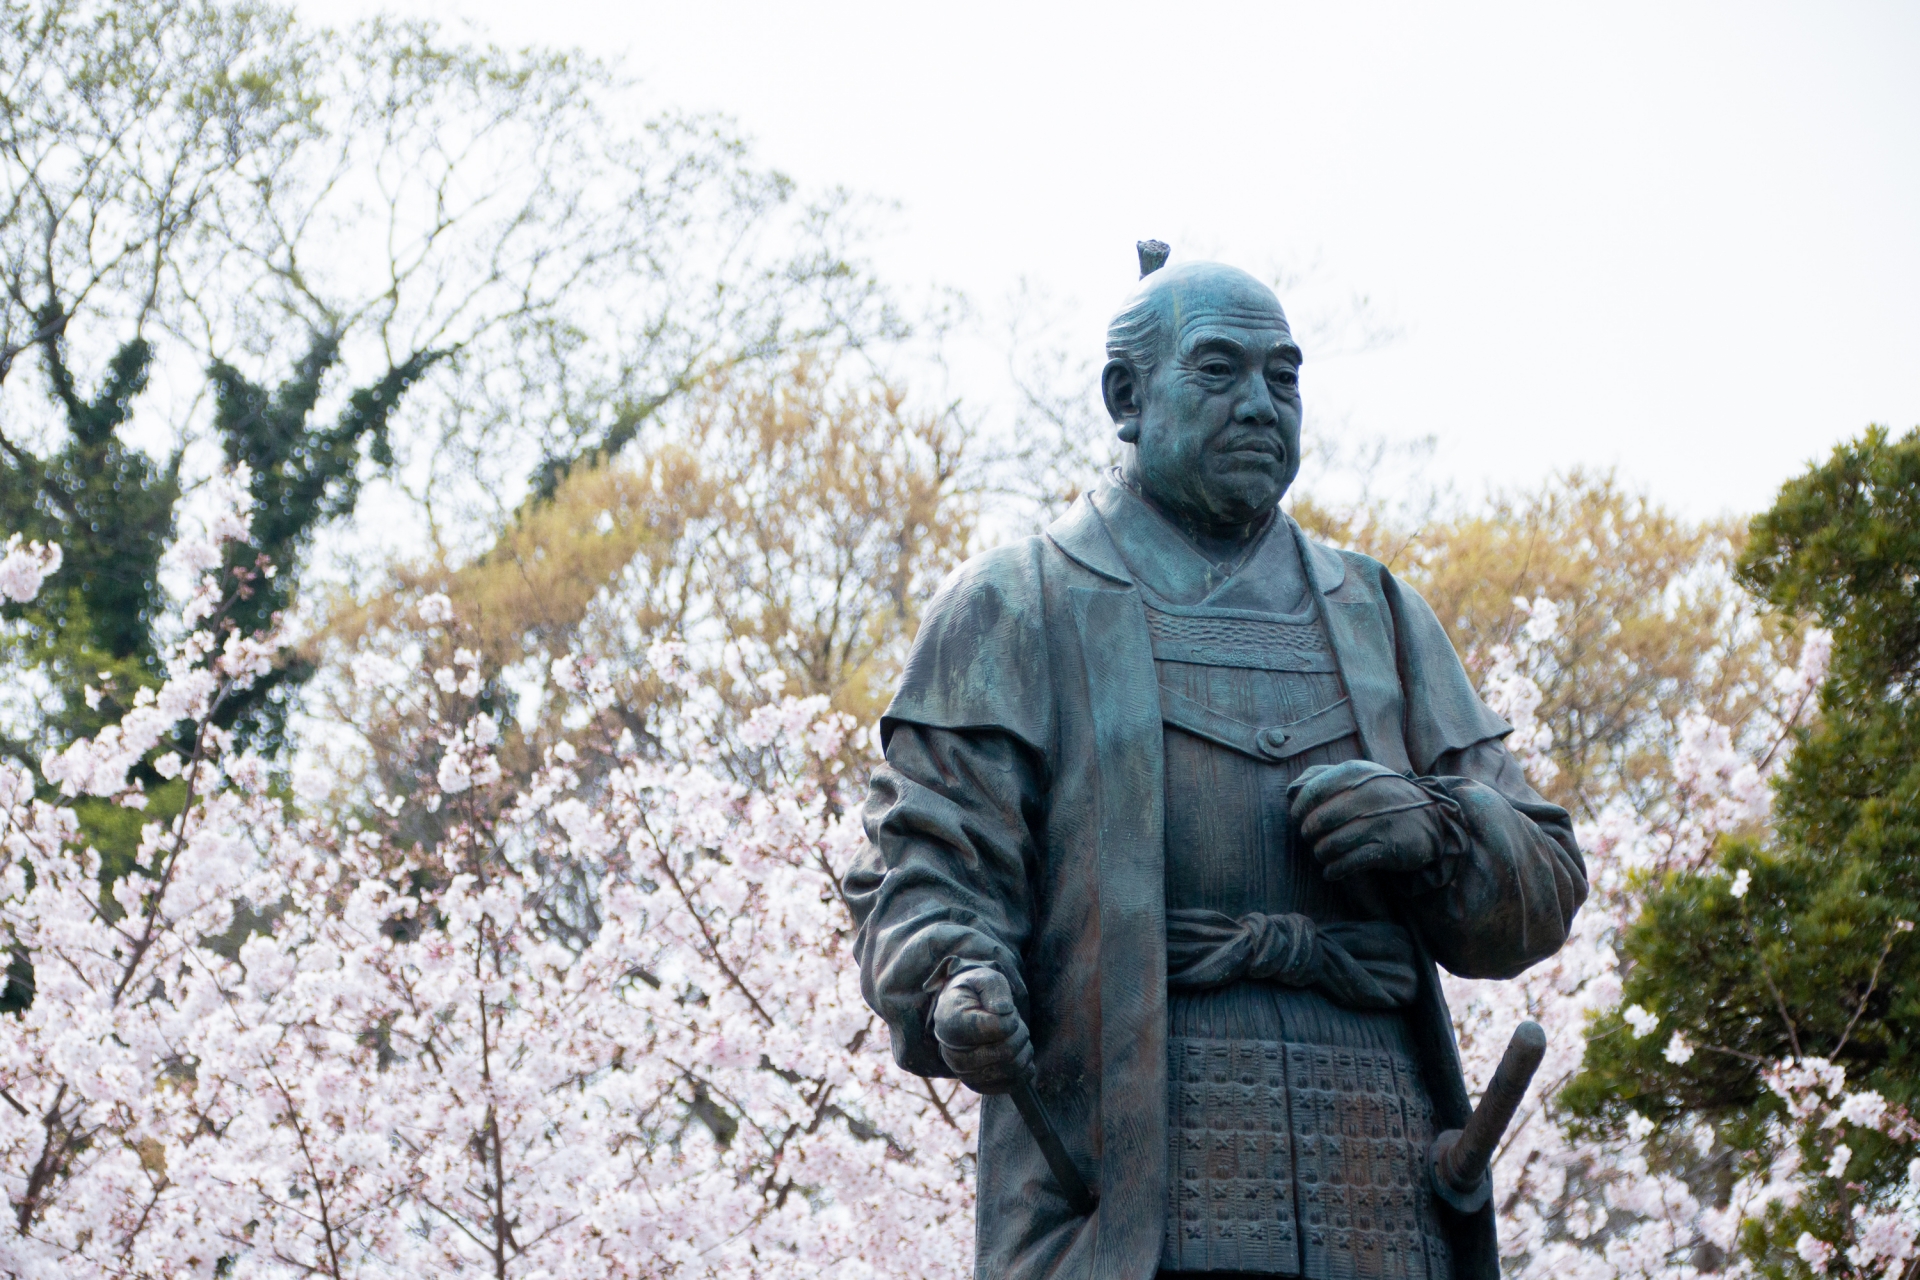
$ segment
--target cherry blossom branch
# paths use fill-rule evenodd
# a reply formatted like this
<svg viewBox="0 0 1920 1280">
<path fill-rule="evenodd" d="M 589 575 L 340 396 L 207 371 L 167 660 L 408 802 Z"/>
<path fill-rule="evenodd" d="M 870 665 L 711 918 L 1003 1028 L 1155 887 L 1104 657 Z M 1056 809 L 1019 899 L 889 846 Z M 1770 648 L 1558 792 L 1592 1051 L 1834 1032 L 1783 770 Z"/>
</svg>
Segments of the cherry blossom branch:
<svg viewBox="0 0 1920 1280">
<path fill-rule="evenodd" d="M 667 878 L 696 924 L 704 941 L 707 955 L 731 985 L 740 993 L 763 1024 L 772 1027 L 776 1021 L 725 959 L 707 923 L 678 874 L 672 868 L 670 859 L 663 856 L 655 860 L 655 865 Z M 653 834 L 642 818 L 642 828 Z"/>
<path fill-rule="evenodd" d="M 77 1143 L 73 1126 L 60 1111 L 68 1091 L 68 1085 L 63 1081 L 58 1087 L 53 1100 L 41 1119 L 44 1137 L 40 1155 L 30 1172 L 16 1209 L 16 1219 L 21 1235 L 27 1233 L 41 1207 L 41 1201 L 59 1168 Z"/>
</svg>

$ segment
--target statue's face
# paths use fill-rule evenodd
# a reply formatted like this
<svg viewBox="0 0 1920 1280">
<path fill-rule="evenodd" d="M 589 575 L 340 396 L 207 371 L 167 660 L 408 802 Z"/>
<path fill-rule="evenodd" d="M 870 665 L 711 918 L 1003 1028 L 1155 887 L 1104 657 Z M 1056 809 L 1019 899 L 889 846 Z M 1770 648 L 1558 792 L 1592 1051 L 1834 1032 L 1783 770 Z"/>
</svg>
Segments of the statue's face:
<svg viewBox="0 0 1920 1280">
<path fill-rule="evenodd" d="M 1225 267 L 1171 279 L 1167 285 L 1167 347 L 1144 380 L 1123 360 L 1108 363 L 1102 386 L 1121 438 L 1137 446 L 1127 465 L 1132 479 L 1158 504 L 1209 527 L 1239 525 L 1262 517 L 1276 506 L 1298 469 L 1301 414 L 1298 382 L 1300 355 L 1273 294 L 1250 277 Z"/>
</svg>

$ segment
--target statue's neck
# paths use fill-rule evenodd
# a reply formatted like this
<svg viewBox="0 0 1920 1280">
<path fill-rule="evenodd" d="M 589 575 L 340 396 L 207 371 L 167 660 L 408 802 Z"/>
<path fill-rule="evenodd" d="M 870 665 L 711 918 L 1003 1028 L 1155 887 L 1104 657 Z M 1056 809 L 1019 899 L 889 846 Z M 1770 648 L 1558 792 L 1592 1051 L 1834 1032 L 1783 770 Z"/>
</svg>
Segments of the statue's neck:
<svg viewBox="0 0 1920 1280">
<path fill-rule="evenodd" d="M 1228 564 L 1238 561 L 1269 527 L 1276 511 L 1270 510 L 1248 522 L 1223 524 L 1206 521 L 1162 501 L 1140 484 L 1137 479 L 1122 470 L 1121 479 L 1126 486 L 1188 539 L 1204 555 L 1215 564 Z"/>
</svg>

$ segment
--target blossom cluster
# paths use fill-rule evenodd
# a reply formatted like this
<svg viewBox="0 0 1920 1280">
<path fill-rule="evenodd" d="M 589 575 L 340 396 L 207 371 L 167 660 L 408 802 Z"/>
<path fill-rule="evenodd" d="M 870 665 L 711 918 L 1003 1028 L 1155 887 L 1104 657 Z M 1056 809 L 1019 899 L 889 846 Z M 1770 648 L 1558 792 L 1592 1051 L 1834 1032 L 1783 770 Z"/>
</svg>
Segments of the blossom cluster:
<svg viewBox="0 0 1920 1280">
<path fill-rule="evenodd" d="M 62 550 L 57 544 L 50 546 L 38 542 L 24 543 L 19 534 L 12 534 L 0 559 L 0 597 L 18 603 L 26 603 L 37 597 L 45 579 L 60 570 L 63 558 Z"/>
<path fill-rule="evenodd" d="M 743 730 L 769 764 L 751 789 L 693 762 L 638 755 L 630 738 L 550 749 L 524 785 L 502 775 L 499 723 L 480 707 L 469 654 L 440 670 L 361 669 L 435 711 L 440 763 L 419 790 L 335 809 L 289 798 L 282 776 L 217 725 L 222 700 L 264 673 L 277 641 L 222 626 L 221 543 L 245 535 L 244 486 L 228 486 L 230 503 L 181 561 L 204 575 L 191 631 L 167 653 L 167 681 L 118 724 L 45 760 L 43 778 L 0 764 L 0 911 L 32 1000 L 0 1037 L 0 1169 L 14 1221 L 0 1239 L 0 1273 L 25 1277 L 147 1276 L 934 1277 L 964 1273 L 971 1246 L 972 1097 L 894 1069 L 883 1029 L 860 1000 L 839 878 L 862 837 L 848 814 L 836 755 L 851 726 L 819 700 L 769 697 Z M 148 812 L 135 869 L 104 887 L 80 807 L 103 800 Z M 560 937 L 540 926 L 546 869 L 564 863 L 592 888 L 597 928 Z M 587 659 L 563 656 L 549 673 L 552 698 L 604 698 Z M 155 773 L 186 785 L 164 814 L 143 782 Z M 422 626 L 458 624 L 443 597 L 420 606 Z M 432 843 L 410 836 L 433 814 Z"/>
</svg>

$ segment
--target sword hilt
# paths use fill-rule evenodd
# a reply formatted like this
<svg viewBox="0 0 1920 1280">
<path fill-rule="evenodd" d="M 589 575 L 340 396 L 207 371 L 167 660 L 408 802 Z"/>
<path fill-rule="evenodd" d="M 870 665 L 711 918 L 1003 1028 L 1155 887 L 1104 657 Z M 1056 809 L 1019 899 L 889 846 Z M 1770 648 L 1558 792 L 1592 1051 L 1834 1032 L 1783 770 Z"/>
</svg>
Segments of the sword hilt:
<svg viewBox="0 0 1920 1280">
<path fill-rule="evenodd" d="M 1010 1097 L 1074 1211 L 1084 1217 L 1093 1213 L 1097 1200 L 1061 1141 L 1033 1086 L 1033 1079 L 1030 1074 L 1010 1089 Z"/>
<path fill-rule="evenodd" d="M 1461 1213 L 1478 1212 L 1491 1198 L 1490 1164 L 1500 1141 L 1543 1058 L 1547 1036 L 1538 1023 L 1528 1019 L 1517 1027 L 1491 1081 L 1462 1129 L 1443 1132 L 1435 1140 L 1429 1152 L 1433 1187 L 1442 1201 Z"/>
</svg>

